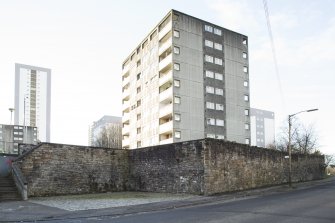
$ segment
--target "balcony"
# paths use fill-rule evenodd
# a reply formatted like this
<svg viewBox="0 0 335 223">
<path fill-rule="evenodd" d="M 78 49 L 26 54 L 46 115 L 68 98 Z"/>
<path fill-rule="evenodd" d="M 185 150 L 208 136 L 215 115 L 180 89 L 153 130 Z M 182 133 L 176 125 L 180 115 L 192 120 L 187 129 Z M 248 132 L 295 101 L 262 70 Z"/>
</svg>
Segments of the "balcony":
<svg viewBox="0 0 335 223">
<path fill-rule="evenodd" d="M 172 117 L 173 108 L 173 104 L 172 103 L 161 107 L 159 110 L 159 118 L 161 118 L 167 116 L 171 114 Z"/>
<path fill-rule="evenodd" d="M 163 38 L 168 32 L 172 30 L 172 21 L 170 20 L 165 26 L 162 30 L 161 29 L 158 36 L 159 38 L 159 40 Z"/>
<path fill-rule="evenodd" d="M 122 142 L 122 147 L 128 147 L 130 143 L 130 142 L 129 138 L 125 138 L 127 139 L 123 139 Z"/>
<path fill-rule="evenodd" d="M 172 46 L 172 37 L 170 37 L 170 38 L 160 44 L 159 49 L 159 55 L 160 55 L 164 52 L 170 47 Z"/>
<path fill-rule="evenodd" d="M 124 113 L 122 117 L 122 123 L 129 123 L 130 115 L 129 113 Z"/>
<path fill-rule="evenodd" d="M 167 103 L 172 102 L 173 96 L 173 88 L 171 87 L 167 89 L 159 94 L 159 102 Z"/>
<path fill-rule="evenodd" d="M 124 127 L 123 125 L 122 132 L 123 137 L 124 135 L 128 135 L 129 137 L 129 132 L 130 130 L 129 125 L 125 125 Z"/>
<path fill-rule="evenodd" d="M 173 138 L 171 137 L 172 138 L 168 138 L 160 141 L 159 143 L 160 145 L 173 143 Z"/>
<path fill-rule="evenodd" d="M 129 111 L 130 107 L 130 102 L 128 101 L 124 101 L 122 107 L 122 111 L 130 112 Z"/>
<path fill-rule="evenodd" d="M 159 71 L 165 70 L 166 67 L 172 63 L 172 53 L 170 54 L 164 58 L 164 59 L 159 62 Z"/>
<path fill-rule="evenodd" d="M 122 94 L 122 98 L 123 100 L 128 99 L 129 99 L 130 95 L 130 90 L 129 89 L 125 89 L 123 93 Z"/>
<path fill-rule="evenodd" d="M 169 72 L 165 74 L 161 74 L 161 76 L 159 80 L 159 86 L 161 86 L 169 81 L 172 83 L 173 76 L 173 72 L 171 71 L 169 71 Z"/>
<path fill-rule="evenodd" d="M 130 80 L 130 76 L 128 76 L 124 78 L 122 82 L 122 87 L 126 86 L 129 82 Z"/>
<path fill-rule="evenodd" d="M 122 76 L 125 76 L 126 73 L 129 72 L 130 68 L 129 62 L 126 66 L 125 65 L 122 71 Z"/>
<path fill-rule="evenodd" d="M 173 121 L 169 121 L 165 123 L 160 125 L 159 128 L 159 134 L 168 133 L 172 133 L 173 129 Z"/>
</svg>

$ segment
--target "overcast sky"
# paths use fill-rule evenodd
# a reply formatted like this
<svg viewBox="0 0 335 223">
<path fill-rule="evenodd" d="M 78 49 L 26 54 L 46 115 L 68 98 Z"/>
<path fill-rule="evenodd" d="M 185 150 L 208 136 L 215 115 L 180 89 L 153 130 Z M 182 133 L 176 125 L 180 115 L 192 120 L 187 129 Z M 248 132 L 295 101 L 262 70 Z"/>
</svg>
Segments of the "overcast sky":
<svg viewBox="0 0 335 223">
<path fill-rule="evenodd" d="M 138 1 L 90 0 L 56 0 L 52 1 L 38 0 L 23 1 L 13 0 L 8 1 L 0 0 L 0 123 L 7 125 L 10 121 L 9 108 L 14 106 L 14 64 L 19 63 L 50 68 L 52 72 L 51 131 L 51 141 L 57 143 L 87 145 L 88 137 L 88 125 L 105 115 L 121 116 L 121 68 L 123 60 L 167 13 L 171 8 L 244 34 L 249 37 L 250 89 L 252 107 L 274 111 L 276 116 L 276 130 L 279 131 L 288 115 L 305 109 L 320 108 L 318 112 L 299 114 L 300 121 L 307 125 L 314 125 L 320 138 L 320 150 L 325 153 L 334 153 L 335 122 L 333 118 L 335 109 L 335 73 L 333 67 L 335 63 L 335 1 L 329 0 L 268 0 L 269 12 L 278 60 L 282 94 L 275 71 L 262 0 L 201 0 L 189 1 L 171 0 L 167 1 L 147 0 Z"/>
</svg>

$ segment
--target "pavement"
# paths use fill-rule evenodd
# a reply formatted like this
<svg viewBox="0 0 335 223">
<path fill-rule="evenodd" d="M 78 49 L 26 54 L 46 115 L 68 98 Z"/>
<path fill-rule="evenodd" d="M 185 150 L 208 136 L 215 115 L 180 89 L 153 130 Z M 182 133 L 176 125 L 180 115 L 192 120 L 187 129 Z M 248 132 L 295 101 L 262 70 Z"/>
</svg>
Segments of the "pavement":
<svg viewBox="0 0 335 223">
<path fill-rule="evenodd" d="M 98 209 L 83 208 L 85 209 L 72 211 L 63 207 L 56 207 L 52 203 L 54 198 L 33 199 L 26 201 L 20 201 L 0 202 L 0 222 L 33 222 L 56 221 L 75 219 L 84 219 L 107 216 L 114 217 L 140 213 L 173 209 L 184 207 L 188 207 L 210 203 L 212 204 L 220 202 L 228 202 L 262 196 L 272 194 L 282 193 L 293 190 L 298 190 L 303 189 L 334 180 L 334 177 L 321 180 L 294 184 L 292 189 L 286 185 L 276 186 L 243 191 L 212 196 L 199 196 L 159 194 L 155 197 L 163 197 L 166 199 L 153 199 L 154 193 L 145 193 L 141 192 L 139 197 L 144 201 L 148 200 L 149 202 L 136 204 L 132 203 L 119 203 L 123 206 L 113 207 L 107 207 L 100 208 L 97 204 Z M 103 202 L 112 202 L 116 200 L 112 198 L 105 199 Z M 88 201 L 84 199 L 81 199 L 83 205 Z M 72 199 L 67 199 L 70 204 Z M 42 200 L 43 205 L 37 200 Z M 134 192 L 132 196 L 138 196 Z M 113 195 L 118 193 L 109 193 Z M 47 203 L 49 199 L 51 203 Z"/>
</svg>

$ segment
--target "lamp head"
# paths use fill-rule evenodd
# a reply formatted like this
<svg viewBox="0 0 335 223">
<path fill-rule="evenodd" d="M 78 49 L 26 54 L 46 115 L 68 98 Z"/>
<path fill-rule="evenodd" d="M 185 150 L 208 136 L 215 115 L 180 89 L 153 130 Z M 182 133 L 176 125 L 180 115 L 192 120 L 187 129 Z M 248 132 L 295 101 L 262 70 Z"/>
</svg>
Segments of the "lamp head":
<svg viewBox="0 0 335 223">
<path fill-rule="evenodd" d="M 305 112 L 308 112 L 319 111 L 317 110 L 319 109 L 310 109 Z"/>
</svg>

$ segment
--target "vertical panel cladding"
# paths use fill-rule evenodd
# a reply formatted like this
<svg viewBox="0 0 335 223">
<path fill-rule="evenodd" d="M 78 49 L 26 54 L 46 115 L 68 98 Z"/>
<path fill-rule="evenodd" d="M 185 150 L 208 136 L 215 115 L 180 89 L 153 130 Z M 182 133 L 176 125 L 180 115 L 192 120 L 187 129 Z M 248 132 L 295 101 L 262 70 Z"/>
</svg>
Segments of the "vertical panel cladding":
<svg viewBox="0 0 335 223">
<path fill-rule="evenodd" d="M 181 132 L 181 139 L 174 139 L 175 142 L 192 140 L 202 138 L 204 137 L 204 127 L 203 123 L 204 117 L 203 100 L 203 67 L 202 32 L 202 26 L 200 21 L 189 16 L 177 12 L 173 12 L 177 16 L 173 24 L 173 30 L 179 31 L 180 35 L 179 37 L 173 37 L 173 46 L 179 47 L 181 53 L 177 54 L 173 54 L 173 62 L 180 64 L 180 71 L 173 70 L 173 78 L 180 81 L 180 87 L 174 87 L 174 95 L 181 97 L 181 104 L 174 104 L 174 113 L 178 113 L 181 114 L 181 121 L 179 122 L 174 121 L 174 129 Z"/>
<path fill-rule="evenodd" d="M 225 82 L 226 86 L 225 90 L 226 98 L 227 139 L 231 141 L 235 141 L 241 143 L 245 143 L 246 138 L 250 139 L 250 130 L 245 130 L 245 124 L 250 124 L 250 117 L 244 115 L 244 109 L 250 109 L 249 75 L 248 58 L 249 58 L 248 51 L 248 41 L 246 36 L 228 30 L 224 30 L 225 44 L 224 42 L 225 60 Z M 245 95 L 248 96 L 248 101 L 243 100 Z M 247 58 L 243 58 L 244 53 L 246 53 Z M 245 80 L 248 84 L 248 86 L 244 86 Z M 247 70 L 243 70 L 245 66 Z"/>
<path fill-rule="evenodd" d="M 192 141 L 145 148 L 130 151 L 130 185 L 130 190 L 137 191 L 166 192 L 171 193 L 180 193 L 203 194 L 204 181 L 203 176 L 204 172 L 203 157 L 203 142 L 198 140 L 199 141 Z"/>
<path fill-rule="evenodd" d="M 283 157 L 288 154 L 279 151 L 255 147 L 251 147 L 246 145 L 223 141 L 206 139 L 204 144 L 205 184 L 205 195 L 234 191 L 280 184 L 288 182 L 288 160 Z M 292 161 L 293 176 L 292 179 L 294 182 L 320 179 L 323 177 L 324 169 L 323 165 L 324 160 L 323 156 L 303 155 L 294 155 Z"/>
<path fill-rule="evenodd" d="M 28 182 L 28 196 L 44 196 L 68 194 L 94 193 L 112 191 L 123 191 L 127 189 L 126 185 L 129 171 L 128 162 L 128 150 L 123 150 L 85 147 L 68 145 L 52 144 L 44 144 L 29 152 L 22 160 L 21 169 Z"/>
</svg>

